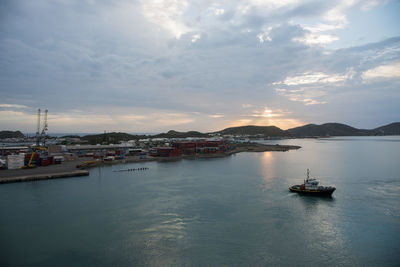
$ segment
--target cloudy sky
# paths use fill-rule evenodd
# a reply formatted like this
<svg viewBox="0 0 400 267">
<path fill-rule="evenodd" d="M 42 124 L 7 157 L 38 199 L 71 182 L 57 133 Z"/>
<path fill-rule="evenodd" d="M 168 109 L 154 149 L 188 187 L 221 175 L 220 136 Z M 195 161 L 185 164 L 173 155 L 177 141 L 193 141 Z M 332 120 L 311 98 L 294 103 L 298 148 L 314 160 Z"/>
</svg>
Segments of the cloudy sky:
<svg viewBox="0 0 400 267">
<path fill-rule="evenodd" d="M 198 1 L 180 0 L 76 0 L 2 0 L 0 4 L 0 130 L 20 130 L 24 132 L 35 132 L 37 108 L 49 109 L 49 133 L 121 131 L 128 132 L 159 132 L 171 129 L 209 131 L 242 125 L 274 125 L 285 129 L 309 123 L 341 122 L 360 128 L 372 128 L 400 120 L 400 0 L 376 0 L 246 0 Z"/>
</svg>

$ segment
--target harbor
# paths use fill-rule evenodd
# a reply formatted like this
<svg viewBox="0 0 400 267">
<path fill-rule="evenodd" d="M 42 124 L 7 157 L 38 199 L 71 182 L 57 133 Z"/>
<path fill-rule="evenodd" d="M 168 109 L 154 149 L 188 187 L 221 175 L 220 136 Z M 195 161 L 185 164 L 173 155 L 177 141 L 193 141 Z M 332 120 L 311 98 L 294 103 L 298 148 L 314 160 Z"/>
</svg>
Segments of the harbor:
<svg viewBox="0 0 400 267">
<path fill-rule="evenodd" d="M 13 145 L 2 144 L 0 151 L 0 184 L 76 177 L 89 175 L 88 169 L 105 165 L 155 161 L 175 161 L 183 159 L 210 158 L 220 158 L 243 152 L 287 151 L 300 148 L 300 146 L 262 144 L 243 139 L 243 135 L 238 136 L 226 135 L 217 135 L 210 137 L 198 137 L 164 138 L 157 137 L 125 141 L 107 137 L 106 133 L 101 137 L 102 144 L 81 144 L 74 136 L 72 144 L 64 145 L 48 137 L 48 124 L 47 120 L 48 112 L 46 108 L 41 124 L 41 109 L 38 109 L 36 134 L 31 145 L 25 145 L 27 138 L 21 138 Z M 116 140 L 118 144 L 109 143 Z M 68 140 L 62 139 L 66 144 Z M 12 135 L 12 131 L 7 133 Z"/>
<path fill-rule="evenodd" d="M 31 161 L 30 164 L 36 164 L 31 168 L 23 168 L 29 164 L 28 160 L 33 157 L 30 154 L 19 157 L 19 166 L 15 161 L 11 164 L 16 167 L 12 169 L 4 169 L 0 170 L 0 184 L 63 178 L 67 178 L 90 175 L 88 169 L 107 165 L 135 163 L 154 161 L 164 162 L 191 159 L 217 158 L 230 156 L 237 153 L 250 152 L 260 152 L 273 151 L 284 152 L 293 149 L 299 149 L 299 146 L 287 145 L 271 145 L 254 143 L 240 144 L 233 144 L 213 143 L 222 146 L 206 147 L 204 145 L 211 145 L 204 142 L 181 142 L 173 143 L 171 147 L 161 147 L 142 149 L 135 149 L 131 147 L 115 146 L 70 146 L 63 153 L 61 146 L 57 147 L 49 147 L 47 153 L 52 153 L 58 156 L 48 156 L 44 159 L 38 157 L 36 161 Z M 19 146 L 17 150 L 12 150 L 15 148 L 3 149 L 2 154 L 13 153 L 12 156 L 23 154 L 24 148 Z M 54 158 L 61 158 L 59 162 L 55 162 Z"/>
</svg>

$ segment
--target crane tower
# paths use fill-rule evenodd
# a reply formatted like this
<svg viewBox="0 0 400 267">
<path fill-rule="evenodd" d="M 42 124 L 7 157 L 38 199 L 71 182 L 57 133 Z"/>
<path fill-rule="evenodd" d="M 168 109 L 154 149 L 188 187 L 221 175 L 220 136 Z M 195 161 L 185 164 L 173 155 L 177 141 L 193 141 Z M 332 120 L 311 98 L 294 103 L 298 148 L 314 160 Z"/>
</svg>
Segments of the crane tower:
<svg viewBox="0 0 400 267">
<path fill-rule="evenodd" d="M 46 108 L 44 116 L 44 122 L 43 129 L 41 135 L 42 141 L 42 145 L 45 146 L 46 134 L 46 133 L 48 129 L 48 125 L 47 120 L 48 111 Z"/>
<path fill-rule="evenodd" d="M 36 146 L 39 146 L 40 144 L 40 119 L 41 111 L 39 107 L 37 117 L 37 124 L 36 139 Z"/>
<path fill-rule="evenodd" d="M 38 109 L 37 118 L 37 122 L 36 141 L 36 145 L 38 148 L 41 144 L 42 141 L 42 145 L 45 146 L 46 134 L 47 134 L 48 126 L 47 120 L 48 110 L 46 109 L 44 113 L 44 117 L 43 128 L 41 132 L 40 130 L 41 112 L 40 108 Z"/>
</svg>

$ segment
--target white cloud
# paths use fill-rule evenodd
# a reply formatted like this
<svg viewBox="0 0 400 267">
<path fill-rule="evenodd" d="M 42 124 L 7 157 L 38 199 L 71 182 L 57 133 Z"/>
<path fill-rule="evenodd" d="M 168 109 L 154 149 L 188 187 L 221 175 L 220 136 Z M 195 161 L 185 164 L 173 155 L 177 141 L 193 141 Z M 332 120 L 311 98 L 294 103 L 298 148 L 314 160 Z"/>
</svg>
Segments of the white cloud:
<svg viewBox="0 0 400 267">
<path fill-rule="evenodd" d="M 386 0 L 386 1 L 370 0 L 368 1 L 364 1 L 362 4 L 361 9 L 365 11 L 369 10 L 374 7 L 379 5 L 381 2 L 385 3 L 389 2 Z"/>
<path fill-rule="evenodd" d="M 304 104 L 306 106 L 320 104 L 325 104 L 328 102 L 326 101 L 321 101 L 316 99 L 324 96 L 324 93 L 319 92 L 318 89 L 314 88 L 310 88 L 306 90 L 306 88 L 301 88 L 299 89 L 283 90 L 275 89 L 279 96 L 280 95 L 286 97 L 291 101 L 296 102 L 300 102 Z"/>
<path fill-rule="evenodd" d="M 292 93 L 296 93 L 305 91 L 304 90 L 304 88 L 299 88 L 301 89 L 294 89 L 288 90 Z"/>
<path fill-rule="evenodd" d="M 167 30 L 177 38 L 179 39 L 182 35 L 190 31 L 190 29 L 183 21 L 182 17 L 185 11 L 189 5 L 189 2 L 185 0 L 141 0 L 142 5 L 143 15 L 151 22 Z"/>
<path fill-rule="evenodd" d="M 225 10 L 221 8 L 216 8 L 215 10 L 214 8 L 215 15 L 221 15 L 225 13 Z"/>
<path fill-rule="evenodd" d="M 343 27 L 343 25 L 336 25 L 323 23 L 319 23 L 315 26 L 304 26 L 303 28 L 306 30 L 311 32 L 312 33 L 318 33 L 322 32 L 335 30 L 338 29 L 342 29 Z"/>
<path fill-rule="evenodd" d="M 242 104 L 242 108 L 250 108 L 254 106 L 251 104 Z"/>
<path fill-rule="evenodd" d="M 268 27 L 268 29 L 258 34 L 257 37 L 258 38 L 260 43 L 264 43 L 266 41 L 272 41 L 272 38 L 270 36 L 271 30 L 273 29 L 272 27 Z"/>
<path fill-rule="evenodd" d="M 191 39 L 192 43 L 194 43 L 201 38 L 201 35 L 199 34 L 194 34 L 192 37 L 192 41 Z"/>
<path fill-rule="evenodd" d="M 303 102 L 305 106 L 312 105 L 321 104 L 325 104 L 328 102 L 324 101 L 319 101 L 314 99 L 308 98 L 291 97 L 290 100 L 292 101 L 299 102 Z"/>
<path fill-rule="evenodd" d="M 249 0 L 251 1 L 246 1 L 249 5 L 254 6 L 259 8 L 260 7 L 268 9 L 275 9 L 280 8 L 291 5 L 298 4 L 299 2 L 299 0 Z"/>
<path fill-rule="evenodd" d="M 325 14 L 324 19 L 325 21 L 333 23 L 342 27 L 348 23 L 348 21 L 343 11 L 343 9 L 346 7 L 344 6 L 338 6 L 330 10 Z M 350 0 L 349 2 L 351 2 Z"/>
<path fill-rule="evenodd" d="M 290 86 L 302 85 L 323 84 L 334 84 L 346 81 L 347 80 L 352 78 L 354 74 L 353 70 L 349 70 L 347 73 L 343 74 L 328 74 L 320 72 L 307 72 L 302 74 L 298 76 L 289 76 L 283 81 L 272 83 L 276 85 L 282 84 Z M 274 90 L 278 91 L 281 89 L 276 89 Z"/>
<path fill-rule="evenodd" d="M 360 8 L 363 10 L 367 10 L 381 3 L 376 0 L 339 0 L 322 13 L 318 15 L 318 19 L 310 20 L 305 23 L 298 23 L 306 32 L 302 36 L 293 38 L 293 41 L 301 42 L 310 46 L 317 45 L 324 46 L 339 40 L 338 31 L 346 28 L 349 24 L 349 22 L 346 14 L 353 8 Z M 387 1 L 380 1 L 385 2 Z"/>
<path fill-rule="evenodd" d="M 362 73 L 362 79 L 367 81 L 370 80 L 382 78 L 388 79 L 393 78 L 400 78 L 400 61 L 398 61 L 390 64 L 382 65 L 366 71 Z"/>
<path fill-rule="evenodd" d="M 330 89 L 331 88 L 339 88 L 344 85 L 353 78 L 355 70 L 351 69 L 344 74 L 328 74 L 320 72 L 306 72 L 301 75 L 297 76 L 288 76 L 284 81 L 273 83 L 275 85 L 284 85 L 288 88 L 275 88 L 275 92 L 279 95 L 283 96 L 287 98 L 291 101 L 303 103 L 306 106 L 321 104 L 325 104 L 328 102 L 325 100 L 320 100 L 330 95 L 330 91 L 326 89 L 328 85 Z"/>
<path fill-rule="evenodd" d="M 335 41 L 339 40 L 339 38 L 337 36 L 329 34 L 316 34 L 310 33 L 305 35 L 301 37 L 296 37 L 291 40 L 296 41 L 310 45 L 320 45 L 329 44 Z"/>
<path fill-rule="evenodd" d="M 28 108 L 28 107 L 24 105 L 14 104 L 0 104 L 0 108 L 16 108 L 18 109 L 23 108 Z"/>
<path fill-rule="evenodd" d="M 220 114 L 213 114 L 208 116 L 211 118 L 221 118 L 225 116 L 221 114 Z"/>
</svg>

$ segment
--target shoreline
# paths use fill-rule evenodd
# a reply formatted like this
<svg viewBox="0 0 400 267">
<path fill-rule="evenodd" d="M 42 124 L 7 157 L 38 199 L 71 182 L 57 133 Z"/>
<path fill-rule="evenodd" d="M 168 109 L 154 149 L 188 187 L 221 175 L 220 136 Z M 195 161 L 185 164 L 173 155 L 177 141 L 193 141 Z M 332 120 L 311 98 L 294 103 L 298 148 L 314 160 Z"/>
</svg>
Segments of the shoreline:
<svg viewBox="0 0 400 267">
<path fill-rule="evenodd" d="M 270 151 L 285 152 L 291 150 L 296 150 L 301 148 L 300 146 L 282 145 L 268 145 L 251 143 L 253 144 L 245 144 L 235 145 L 234 149 L 225 153 L 207 154 L 185 155 L 177 157 L 152 157 L 140 158 L 136 156 L 130 156 L 121 160 L 107 161 L 95 161 L 91 158 L 77 158 L 70 161 L 66 161 L 61 164 L 52 165 L 48 166 L 29 169 L 1 170 L 0 173 L 0 184 L 14 183 L 19 182 L 38 181 L 51 179 L 70 178 L 84 176 L 88 176 L 90 171 L 86 169 L 108 165 L 147 162 L 153 161 L 164 162 L 176 161 L 184 159 L 193 160 L 199 159 L 228 157 L 234 154 L 246 152 L 265 152 Z M 80 167 L 84 162 L 92 162 L 90 163 Z"/>
</svg>

